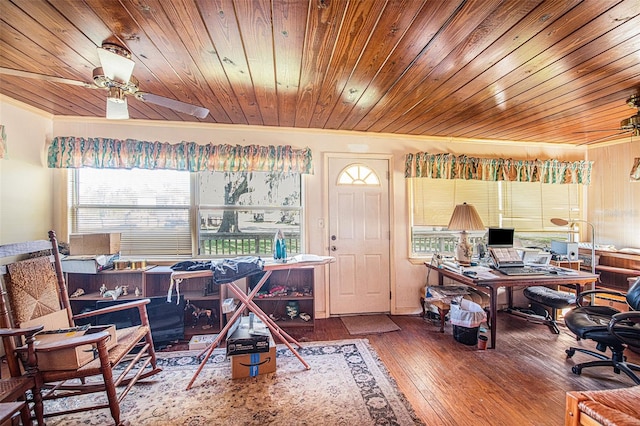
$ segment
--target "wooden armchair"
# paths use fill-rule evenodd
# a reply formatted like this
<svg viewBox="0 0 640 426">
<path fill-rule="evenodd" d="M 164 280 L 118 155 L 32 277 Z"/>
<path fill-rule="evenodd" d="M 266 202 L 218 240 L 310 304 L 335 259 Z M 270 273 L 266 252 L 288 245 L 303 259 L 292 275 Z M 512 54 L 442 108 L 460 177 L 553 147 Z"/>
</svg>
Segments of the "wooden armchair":
<svg viewBox="0 0 640 426">
<path fill-rule="evenodd" d="M 146 308 L 147 298 L 76 315 L 72 312 L 61 264 L 55 232 L 49 231 L 49 241 L 44 240 L 0 246 L 0 266 L 0 273 L 6 290 L 0 299 L 0 327 L 15 328 L 43 325 L 45 330 L 51 330 L 75 327 L 75 321 L 126 309 L 137 308 L 142 325 L 116 330 L 114 339 L 107 330 L 53 341 L 38 342 L 33 357 L 25 356 L 24 349 L 18 341 L 7 350 L 22 353 L 21 362 L 25 370 L 34 372 L 38 389 L 42 389 L 42 398 L 45 403 L 43 418 L 81 411 L 108 408 L 116 425 L 126 424 L 121 421 L 119 403 L 137 381 L 162 371 L 157 365 Z M 105 392 L 109 404 L 98 404 L 86 407 L 49 412 L 46 401 L 54 399 L 70 397 L 95 392 Z M 56 360 L 68 359 L 69 351 L 86 353 L 87 348 L 94 353 L 93 359 L 72 368 L 68 366 L 56 367 Z M 19 365 L 10 365 L 10 370 L 14 376 L 21 370 Z M 84 380 L 95 375 L 99 380 Z"/>
<path fill-rule="evenodd" d="M 636 425 L 640 424 L 640 385 L 626 388 L 589 391 L 571 391 L 566 393 L 565 426 L 593 426 Z"/>
<path fill-rule="evenodd" d="M 19 410 L 21 419 L 23 425 L 31 425 L 31 408 L 30 404 L 33 404 L 33 408 L 39 421 L 38 425 L 44 425 L 42 414 L 43 412 L 42 399 L 39 388 L 36 384 L 35 370 L 33 368 L 23 373 L 20 371 L 12 372 L 11 377 L 0 379 L 0 404 L 4 409 L 2 413 L 2 417 L 7 416 L 9 421 Z M 2 338 L 6 356 L 11 357 L 16 356 L 12 349 L 12 339 L 18 337 L 24 338 L 26 347 L 26 356 L 31 358 L 35 357 L 34 344 L 35 339 L 33 335 L 43 329 L 43 325 L 34 327 L 19 329 L 0 329 L 0 338 Z M 27 399 L 27 391 L 31 391 L 30 399 Z M 7 403 L 21 402 L 17 404 L 7 404 Z M 16 365 L 15 362 L 8 364 Z"/>
</svg>

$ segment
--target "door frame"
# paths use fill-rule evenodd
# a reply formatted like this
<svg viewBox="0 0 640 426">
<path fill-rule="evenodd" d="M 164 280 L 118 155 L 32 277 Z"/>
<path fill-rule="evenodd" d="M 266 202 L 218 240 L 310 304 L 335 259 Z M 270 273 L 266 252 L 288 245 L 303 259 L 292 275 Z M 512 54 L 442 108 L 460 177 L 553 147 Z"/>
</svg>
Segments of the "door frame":
<svg viewBox="0 0 640 426">
<path fill-rule="evenodd" d="M 391 154 L 381 154 L 349 152 L 325 152 L 323 156 L 323 197 L 325 225 L 322 232 L 323 244 L 326 255 L 331 256 L 329 240 L 330 236 L 329 222 L 329 160 L 335 158 L 352 159 L 356 162 L 364 162 L 368 159 L 381 160 L 387 160 L 388 164 L 388 181 L 389 223 L 389 281 L 391 296 L 389 304 L 390 306 L 390 315 L 395 313 L 396 294 L 395 235 L 395 225 L 394 180 L 395 171 L 394 166 L 394 156 Z M 325 273 L 325 306 L 326 318 L 330 317 L 330 273 Z"/>
</svg>

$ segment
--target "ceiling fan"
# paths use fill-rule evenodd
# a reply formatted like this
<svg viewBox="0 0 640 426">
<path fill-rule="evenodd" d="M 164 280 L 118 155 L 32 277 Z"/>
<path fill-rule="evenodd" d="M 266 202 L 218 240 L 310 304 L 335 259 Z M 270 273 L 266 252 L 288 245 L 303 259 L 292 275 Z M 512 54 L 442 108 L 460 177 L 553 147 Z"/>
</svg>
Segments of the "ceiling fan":
<svg viewBox="0 0 640 426">
<path fill-rule="evenodd" d="M 638 112 L 634 115 L 621 121 L 619 129 L 597 130 L 582 132 L 579 133 L 604 132 L 619 131 L 617 133 L 584 143 L 579 145 L 591 144 L 623 135 L 640 136 L 640 93 L 631 96 L 627 101 L 627 105 L 633 108 L 636 108 Z"/>
<path fill-rule="evenodd" d="M 622 130 L 632 131 L 634 136 L 640 136 L 640 94 L 636 94 L 631 96 L 627 101 L 628 105 L 637 109 L 638 111 L 635 115 L 621 121 L 620 126 Z"/>
<path fill-rule="evenodd" d="M 52 82 L 75 85 L 90 88 L 102 88 L 107 90 L 106 107 L 106 119 L 129 119 L 129 114 L 126 96 L 131 95 L 141 101 L 165 107 L 203 119 L 209 114 L 209 110 L 205 108 L 150 93 L 140 91 L 138 81 L 132 74 L 135 63 L 131 58 L 131 53 L 128 49 L 113 43 L 105 42 L 98 49 L 98 54 L 101 66 L 93 70 L 93 82 L 85 82 L 0 67 L 0 74 L 4 74 L 22 77 L 38 79 Z"/>
</svg>

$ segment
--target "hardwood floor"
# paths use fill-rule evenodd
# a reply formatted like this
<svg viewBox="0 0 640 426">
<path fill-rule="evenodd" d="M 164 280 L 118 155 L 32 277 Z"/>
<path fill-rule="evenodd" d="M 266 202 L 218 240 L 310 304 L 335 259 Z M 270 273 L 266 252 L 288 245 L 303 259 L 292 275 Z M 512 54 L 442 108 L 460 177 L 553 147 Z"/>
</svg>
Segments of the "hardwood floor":
<svg viewBox="0 0 640 426">
<path fill-rule="evenodd" d="M 457 342 L 453 339 L 451 327 L 448 323 L 444 334 L 438 332 L 438 326 L 418 316 L 392 316 L 393 321 L 401 327 L 401 331 L 361 336 L 350 336 L 339 318 L 317 320 L 315 332 L 290 333 L 301 342 L 358 338 L 367 338 L 421 419 L 428 425 L 564 425 L 565 392 L 571 390 L 609 389 L 632 386 L 633 382 L 625 374 L 617 375 L 610 368 L 603 367 L 583 370 L 580 376 L 573 374 L 570 367 L 575 363 L 591 360 L 588 355 L 577 353 L 572 359 L 566 360 L 565 349 L 572 345 L 583 346 L 593 349 L 596 345 L 590 341 L 576 341 L 572 334 L 562 326 L 560 335 L 553 334 L 546 326 L 527 322 L 521 318 L 500 312 L 498 316 L 497 350 L 480 350 Z M 628 359 L 639 364 L 640 355 L 627 350 Z"/>
</svg>

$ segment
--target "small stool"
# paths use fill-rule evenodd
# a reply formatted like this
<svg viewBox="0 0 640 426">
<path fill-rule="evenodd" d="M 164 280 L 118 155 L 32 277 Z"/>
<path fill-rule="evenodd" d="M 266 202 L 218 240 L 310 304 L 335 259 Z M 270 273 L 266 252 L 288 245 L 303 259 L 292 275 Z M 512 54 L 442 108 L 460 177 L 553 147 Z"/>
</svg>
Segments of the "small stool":
<svg viewBox="0 0 640 426">
<path fill-rule="evenodd" d="M 560 333 L 556 320 L 557 310 L 569 307 L 576 304 L 576 295 L 572 293 L 556 290 L 542 286 L 533 286 L 524 288 L 523 295 L 534 304 L 541 305 L 544 309 L 544 316 L 539 314 L 535 311 L 525 310 L 521 309 L 510 312 L 517 315 L 522 316 L 533 322 L 544 324 L 548 326 L 556 334 Z M 545 308 L 550 308 L 550 312 Z"/>
</svg>

